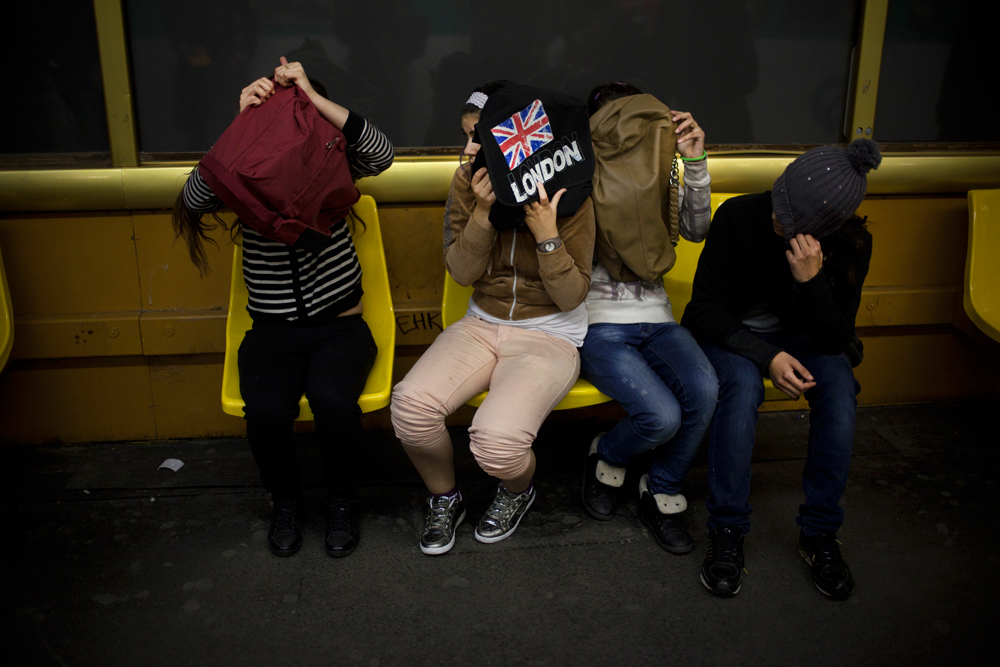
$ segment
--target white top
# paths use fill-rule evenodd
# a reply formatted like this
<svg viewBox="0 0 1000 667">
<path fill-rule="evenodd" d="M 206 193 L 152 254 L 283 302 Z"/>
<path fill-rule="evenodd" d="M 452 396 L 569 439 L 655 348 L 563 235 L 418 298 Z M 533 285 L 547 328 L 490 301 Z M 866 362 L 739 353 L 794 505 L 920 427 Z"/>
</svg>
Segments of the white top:
<svg viewBox="0 0 1000 667">
<path fill-rule="evenodd" d="M 669 298 L 666 293 L 662 281 L 648 282 L 643 281 L 623 282 L 612 279 L 607 269 L 598 262 L 593 266 L 590 290 L 584 302 L 590 325 L 602 323 L 625 324 L 675 322 Z M 702 242 L 707 234 L 711 221 L 710 176 L 707 169 L 707 158 L 699 161 L 685 162 L 683 187 L 679 189 L 679 221 L 680 233 L 687 241 Z"/>
<path fill-rule="evenodd" d="M 582 347 L 588 326 L 588 315 L 585 305 L 581 304 L 571 311 L 559 312 L 554 314 L 518 320 L 510 320 L 497 318 L 490 315 L 477 306 L 470 297 L 468 310 L 466 314 L 492 324 L 502 325 L 537 331 L 568 341 L 576 347 Z"/>
</svg>

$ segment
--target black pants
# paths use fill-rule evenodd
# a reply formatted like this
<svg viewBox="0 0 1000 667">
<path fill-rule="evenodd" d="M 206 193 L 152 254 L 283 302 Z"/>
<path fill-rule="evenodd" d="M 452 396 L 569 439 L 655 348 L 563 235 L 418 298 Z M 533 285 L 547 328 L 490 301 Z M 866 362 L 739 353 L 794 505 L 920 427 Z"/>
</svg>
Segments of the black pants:
<svg viewBox="0 0 1000 667">
<path fill-rule="evenodd" d="M 263 483 L 275 500 L 296 499 L 302 494 L 292 425 L 299 412 L 298 401 L 305 392 L 315 418 L 316 438 L 321 449 L 324 479 L 331 497 L 350 499 L 356 493 L 358 450 L 361 438 L 360 409 L 357 402 L 363 390 L 377 353 L 377 348 L 368 326 L 360 315 L 337 318 L 333 324 L 309 327 L 297 327 L 279 323 L 255 322 L 240 346 L 238 360 L 248 440 Z"/>
</svg>

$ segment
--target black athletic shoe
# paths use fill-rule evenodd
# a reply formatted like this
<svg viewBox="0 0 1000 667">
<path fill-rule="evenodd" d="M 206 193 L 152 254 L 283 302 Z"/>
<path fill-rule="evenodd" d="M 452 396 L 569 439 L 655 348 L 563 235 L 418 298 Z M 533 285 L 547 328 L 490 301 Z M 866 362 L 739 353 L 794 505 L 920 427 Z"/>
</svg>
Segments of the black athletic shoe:
<svg viewBox="0 0 1000 667">
<path fill-rule="evenodd" d="M 352 553 L 360 543 L 360 535 L 358 519 L 358 501 L 331 498 L 327 502 L 327 529 L 325 541 L 326 553 L 332 557 L 343 557 Z"/>
<path fill-rule="evenodd" d="M 733 597 L 740 591 L 744 560 L 743 548 L 744 538 L 743 530 L 738 526 L 723 526 L 709 532 L 707 553 L 700 574 L 701 581 L 709 592 L 720 597 Z"/>
<path fill-rule="evenodd" d="M 302 544 L 302 535 L 298 521 L 299 507 L 299 499 L 278 501 L 274 502 L 272 507 L 271 522 L 268 534 L 268 545 L 273 554 L 280 557 L 292 556 L 298 551 Z"/>
<path fill-rule="evenodd" d="M 676 554 L 686 554 L 693 550 L 693 545 L 691 535 L 681 524 L 681 517 L 685 515 L 686 501 L 682 495 L 670 496 L 666 494 L 652 494 L 648 487 L 648 476 L 644 475 L 640 480 L 639 519 L 649 529 L 657 543 L 668 552 Z M 666 513 L 662 512 L 656 496 L 661 496 L 665 504 L 673 504 L 667 509 L 681 509 L 672 513 Z"/>
<path fill-rule="evenodd" d="M 799 552 L 810 567 L 813 582 L 818 590 L 829 598 L 836 600 L 845 600 L 854 592 L 855 584 L 851 570 L 843 559 L 835 533 L 823 533 L 813 536 L 806 536 L 800 533 Z"/>
<path fill-rule="evenodd" d="M 587 456 L 582 491 L 582 498 L 585 509 L 593 518 L 603 521 L 612 520 L 620 502 L 619 489 L 614 486 L 606 484 L 598 479 L 598 467 L 601 462 L 600 458 L 596 452 L 596 445 L 602 435 L 598 435 L 594 438 Z M 619 475 L 613 475 L 619 487 L 624 479 L 624 471 Z M 620 470 L 604 464 L 603 468 L 606 476 L 609 471 L 615 472 Z"/>
</svg>

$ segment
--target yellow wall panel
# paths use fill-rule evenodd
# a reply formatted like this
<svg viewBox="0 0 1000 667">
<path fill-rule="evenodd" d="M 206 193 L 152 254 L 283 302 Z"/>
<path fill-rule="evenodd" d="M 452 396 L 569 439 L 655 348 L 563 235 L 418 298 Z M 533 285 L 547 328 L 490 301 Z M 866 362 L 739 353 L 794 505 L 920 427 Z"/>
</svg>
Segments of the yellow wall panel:
<svg viewBox="0 0 1000 667">
<path fill-rule="evenodd" d="M 865 283 L 866 287 L 897 286 L 961 286 L 963 282 L 967 240 L 968 214 L 966 198 L 898 198 L 874 197 L 865 200 L 859 210 L 859 215 L 869 215 L 869 229 L 873 237 L 873 255 L 870 270 Z"/>
<path fill-rule="evenodd" d="M 0 442 L 8 444 L 22 444 L 49 442 L 82 442 L 155 439 L 156 435 L 148 369 L 146 359 L 139 356 L 45 361 L 18 361 L 11 364 L 0 376 Z"/>
<path fill-rule="evenodd" d="M 211 355 L 167 356 L 150 357 L 149 362 L 149 380 L 152 392 L 156 423 L 157 437 L 161 439 L 199 437 L 245 437 L 245 423 L 243 419 L 225 414 L 222 410 L 220 397 L 223 371 L 223 354 Z"/>
<path fill-rule="evenodd" d="M 218 227 L 211 235 L 218 244 L 218 249 L 206 242 L 205 246 L 211 272 L 202 279 L 190 259 L 186 243 L 181 239 L 175 240 L 170 214 L 165 212 L 138 212 L 133 215 L 135 232 L 135 249 L 142 300 L 142 309 L 146 311 L 219 309 L 225 314 L 228 304 L 233 247 L 229 232 Z M 231 225 L 235 217 L 228 213 L 224 219 Z M 211 215 L 203 217 L 207 221 L 212 220 Z"/>
<path fill-rule="evenodd" d="M 4 249 L 4 257 L 15 315 L 123 311 L 139 311 L 140 303 L 131 215 L 127 213 L 39 215 L 0 219 L 0 244 Z"/>
<path fill-rule="evenodd" d="M 378 209 L 382 228 L 390 285 L 394 306 L 398 307 L 410 304 L 432 304 L 440 307 L 444 279 L 443 246 L 443 207 L 438 204 L 406 207 L 385 206 Z"/>
</svg>

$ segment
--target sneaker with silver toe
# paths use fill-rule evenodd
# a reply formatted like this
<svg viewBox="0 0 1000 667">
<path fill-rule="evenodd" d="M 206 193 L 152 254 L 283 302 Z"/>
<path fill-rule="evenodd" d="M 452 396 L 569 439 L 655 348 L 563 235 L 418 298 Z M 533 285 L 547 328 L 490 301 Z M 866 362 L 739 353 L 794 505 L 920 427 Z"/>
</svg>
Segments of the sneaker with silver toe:
<svg viewBox="0 0 1000 667">
<path fill-rule="evenodd" d="M 479 523 L 475 531 L 475 538 L 479 541 L 485 543 L 494 543 L 509 537 L 516 529 L 520 521 L 532 504 L 536 495 L 534 486 L 527 492 L 516 494 L 510 491 L 501 482 L 493 502 Z"/>
<path fill-rule="evenodd" d="M 428 499 L 428 510 L 425 522 L 425 527 L 420 540 L 420 549 L 424 554 L 433 555 L 439 555 L 447 552 L 454 546 L 455 542 L 457 529 L 464 519 L 466 514 L 465 505 L 460 493 L 454 497 L 442 496 L 433 496 Z"/>
</svg>

